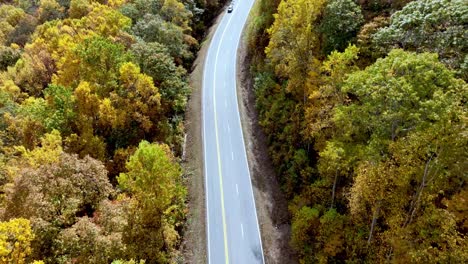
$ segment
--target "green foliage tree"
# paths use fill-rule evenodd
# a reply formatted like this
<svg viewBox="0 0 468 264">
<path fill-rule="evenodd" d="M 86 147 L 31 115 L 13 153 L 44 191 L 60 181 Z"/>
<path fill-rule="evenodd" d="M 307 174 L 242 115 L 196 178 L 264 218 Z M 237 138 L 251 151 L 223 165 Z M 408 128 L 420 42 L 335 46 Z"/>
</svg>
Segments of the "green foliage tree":
<svg viewBox="0 0 468 264">
<path fill-rule="evenodd" d="M 10 47 L 0 46 L 0 71 L 4 71 L 8 69 L 6 68 L 15 64 L 20 57 L 20 52 L 18 48 L 14 48 Z"/>
<path fill-rule="evenodd" d="M 187 81 L 187 74 L 185 69 L 180 66 L 176 66 L 173 59 L 170 55 L 168 49 L 160 43 L 154 42 L 144 43 L 146 42 L 139 42 L 132 46 L 132 51 L 136 60 L 141 68 L 142 72 L 152 77 L 155 84 L 159 87 L 161 94 L 162 107 L 164 112 L 177 114 L 183 112 L 185 108 L 187 100 L 187 97 L 190 91 Z"/>
<path fill-rule="evenodd" d="M 323 11 L 323 17 L 320 23 L 320 31 L 322 34 L 322 51 L 324 55 L 327 55 L 334 50 L 343 51 L 347 47 L 349 42 L 355 38 L 358 32 L 360 27 L 364 21 L 360 8 L 353 0 L 332 0 L 327 2 Z"/>
<path fill-rule="evenodd" d="M 55 129 L 58 130 L 63 134 L 70 134 L 71 132 L 72 123 L 75 121 L 76 115 L 75 105 L 76 105 L 75 99 L 71 90 L 71 89 L 62 86 L 56 85 L 49 85 L 44 91 L 44 96 L 46 100 L 47 104 L 47 116 L 42 120 L 46 121 L 44 125 L 48 131 Z"/>
<path fill-rule="evenodd" d="M 164 263 L 169 261 L 170 257 L 179 241 L 178 229 L 184 217 L 184 209 L 185 191 L 181 184 L 182 171 L 180 165 L 177 164 L 168 147 L 164 145 L 151 144 L 143 140 L 136 151 L 130 158 L 126 166 L 128 172 L 120 174 L 118 178 L 119 186 L 133 197 L 127 225 L 124 232 L 124 240 L 128 248 L 128 258 L 137 259 L 144 259 L 150 262 Z M 142 249 L 142 244 L 146 246 Z"/>
<path fill-rule="evenodd" d="M 188 52 L 189 47 L 184 40 L 184 34 L 182 28 L 179 27 L 170 22 L 165 21 L 158 15 L 150 14 L 146 14 L 143 18 L 136 23 L 132 29 L 135 35 L 141 38 L 147 42 L 158 42 L 166 46 L 173 57 L 179 59 L 186 59 L 190 57 L 189 50 Z"/>
<path fill-rule="evenodd" d="M 458 101 L 459 94 L 463 91 L 465 85 L 463 81 L 454 78 L 453 74 L 445 66 L 438 62 L 437 56 L 433 54 L 417 54 L 405 52 L 401 50 L 393 50 L 386 59 L 381 59 L 364 71 L 357 72 L 349 76 L 342 91 L 355 95 L 359 99 L 359 104 L 351 104 L 346 106 L 338 107 L 334 119 L 343 130 L 345 137 L 352 138 L 355 143 L 362 142 L 376 149 L 371 151 L 377 156 L 381 156 L 382 147 L 388 146 L 389 140 L 393 141 L 411 131 L 423 129 L 431 123 L 447 118 L 447 108 L 452 104 Z"/>
<path fill-rule="evenodd" d="M 467 80 L 468 67 L 468 58 L 466 52 L 468 45 L 464 40 L 468 32 L 466 26 L 468 14 L 468 8 L 466 4 L 463 0 L 425 0 L 423 1 L 414 1 L 405 6 L 402 10 L 397 12 L 392 15 L 390 25 L 381 29 L 375 34 L 373 39 L 376 46 L 382 48 L 387 52 L 395 47 L 413 51 L 424 52 L 433 52 L 438 53 L 441 60 L 443 62 L 451 68 L 458 71 L 458 75 Z"/>
<path fill-rule="evenodd" d="M 108 39 L 98 36 L 83 40 L 85 41 L 76 47 L 76 53 L 79 60 L 77 67 L 78 69 L 71 67 L 64 68 L 60 73 L 57 81 L 66 86 L 76 87 L 78 82 L 85 81 L 96 86 L 96 92 L 99 96 L 104 97 L 108 95 L 111 90 L 115 89 L 117 85 L 116 81 L 118 77 L 121 64 L 127 61 L 131 58 L 130 54 L 126 52 L 123 45 L 117 44 Z M 69 78 L 74 75 L 74 78 Z"/>
<path fill-rule="evenodd" d="M 294 215 L 294 219 L 292 223 L 291 232 L 291 243 L 294 248 L 299 251 L 306 255 L 312 254 L 312 250 L 313 236 L 309 235 L 316 229 L 319 224 L 319 211 L 315 208 L 311 208 L 304 206 Z M 302 262 L 311 261 L 311 259 L 306 259 Z"/>
<path fill-rule="evenodd" d="M 450 248 L 454 251 L 453 259 L 464 259 L 459 243 L 445 244 L 413 231 L 419 223 L 428 221 L 425 217 L 438 212 L 445 214 L 449 213 L 441 208 L 436 209 L 435 193 L 452 192 L 457 188 L 455 182 L 463 182 L 463 174 L 456 160 L 448 157 L 454 154 L 459 158 L 464 157 L 463 150 L 467 138 L 460 137 L 460 119 L 463 107 L 461 102 L 465 100 L 467 85 L 461 80 L 454 78 L 453 73 L 437 60 L 437 56 L 433 54 L 416 54 L 394 49 L 386 59 L 379 59 L 374 65 L 350 75 L 343 87 L 344 91 L 355 96 L 356 101 L 348 105 L 337 107 L 334 117 L 335 123 L 342 128 L 342 134 L 334 137 L 347 149 L 354 150 L 341 152 L 341 159 L 351 159 L 355 161 L 344 163 L 346 167 L 353 168 L 355 176 L 350 192 L 349 207 L 353 220 L 359 227 L 368 224 L 367 244 L 374 246 L 375 254 L 367 256 L 373 261 L 384 261 L 387 255 L 410 261 L 435 258 L 443 262 L 448 260 L 443 251 L 426 251 L 416 246 L 411 246 L 406 242 L 409 238 L 434 245 L 438 244 L 440 248 Z M 450 241 L 459 241 L 461 237 L 452 222 L 448 227 L 435 227 L 439 230 L 447 230 Z M 340 161 L 330 168 L 340 172 L 343 165 Z M 320 161 L 326 162 L 326 154 Z M 448 154 L 448 149 L 454 152 Z M 380 224 L 383 220 L 385 227 Z M 407 254 L 402 252 L 415 252 Z M 327 150 L 331 149 L 329 144 Z"/>
</svg>

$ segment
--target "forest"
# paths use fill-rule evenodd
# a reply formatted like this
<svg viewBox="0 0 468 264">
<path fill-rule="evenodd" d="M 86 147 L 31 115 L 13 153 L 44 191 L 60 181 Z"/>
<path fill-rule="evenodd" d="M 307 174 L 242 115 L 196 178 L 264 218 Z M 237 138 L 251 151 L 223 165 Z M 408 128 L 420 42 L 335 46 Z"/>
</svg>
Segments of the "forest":
<svg viewBox="0 0 468 264">
<path fill-rule="evenodd" d="M 290 245 L 297 255 L 300 263 L 468 263 L 468 135 L 467 130 L 468 68 L 468 6 L 465 0 L 258 0 L 248 30 L 248 40 L 250 67 L 260 124 L 268 140 L 269 154 L 288 204 L 291 226 Z"/>
<path fill-rule="evenodd" d="M 182 261 L 180 246 L 187 210 L 185 176 L 180 164 L 184 137 L 184 111 L 190 92 L 188 73 L 207 27 L 222 4 L 217 1 L 193 0 L 0 0 L 0 263 L 174 263 Z"/>
</svg>

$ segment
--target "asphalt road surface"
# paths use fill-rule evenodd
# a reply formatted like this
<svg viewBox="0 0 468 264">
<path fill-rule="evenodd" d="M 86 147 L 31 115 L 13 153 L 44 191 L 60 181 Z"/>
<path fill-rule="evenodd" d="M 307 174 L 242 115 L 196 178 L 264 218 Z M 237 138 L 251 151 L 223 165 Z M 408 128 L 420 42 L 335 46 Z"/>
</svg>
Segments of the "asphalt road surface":
<svg viewBox="0 0 468 264">
<path fill-rule="evenodd" d="M 212 39 L 205 62 L 203 81 L 203 97 L 202 101 L 204 152 L 204 160 L 207 216 L 207 233 L 208 263 L 212 264 L 225 263 L 245 264 L 256 263 L 264 263 L 264 258 L 251 181 L 240 120 L 236 90 L 236 61 L 237 49 L 245 22 L 254 0 L 236 0 L 232 13 L 225 13 Z"/>
</svg>

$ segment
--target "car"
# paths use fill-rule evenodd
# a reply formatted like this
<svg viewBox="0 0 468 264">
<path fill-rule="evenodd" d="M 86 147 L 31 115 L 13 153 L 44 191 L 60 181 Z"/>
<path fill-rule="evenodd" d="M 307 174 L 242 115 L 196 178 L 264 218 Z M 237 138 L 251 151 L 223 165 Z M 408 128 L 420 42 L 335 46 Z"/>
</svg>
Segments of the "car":
<svg viewBox="0 0 468 264">
<path fill-rule="evenodd" d="M 230 4 L 228 7 L 227 12 L 230 13 L 233 11 L 233 4 Z"/>
</svg>

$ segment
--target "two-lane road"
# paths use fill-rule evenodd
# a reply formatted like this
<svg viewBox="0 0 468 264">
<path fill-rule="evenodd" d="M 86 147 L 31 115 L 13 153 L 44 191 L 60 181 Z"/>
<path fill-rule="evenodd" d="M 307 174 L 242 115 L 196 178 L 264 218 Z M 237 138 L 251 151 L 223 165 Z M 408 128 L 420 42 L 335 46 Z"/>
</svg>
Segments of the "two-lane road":
<svg viewBox="0 0 468 264">
<path fill-rule="evenodd" d="M 212 264 L 225 263 L 245 264 L 256 263 L 264 263 L 264 258 L 251 181 L 239 113 L 236 89 L 236 66 L 237 48 L 240 40 L 241 34 L 254 0 L 237 0 L 234 4 L 234 9 L 232 13 L 225 13 L 212 39 L 205 62 L 203 82 L 203 95 L 202 102 L 205 182 L 207 215 L 207 233 L 208 263 Z"/>
</svg>

